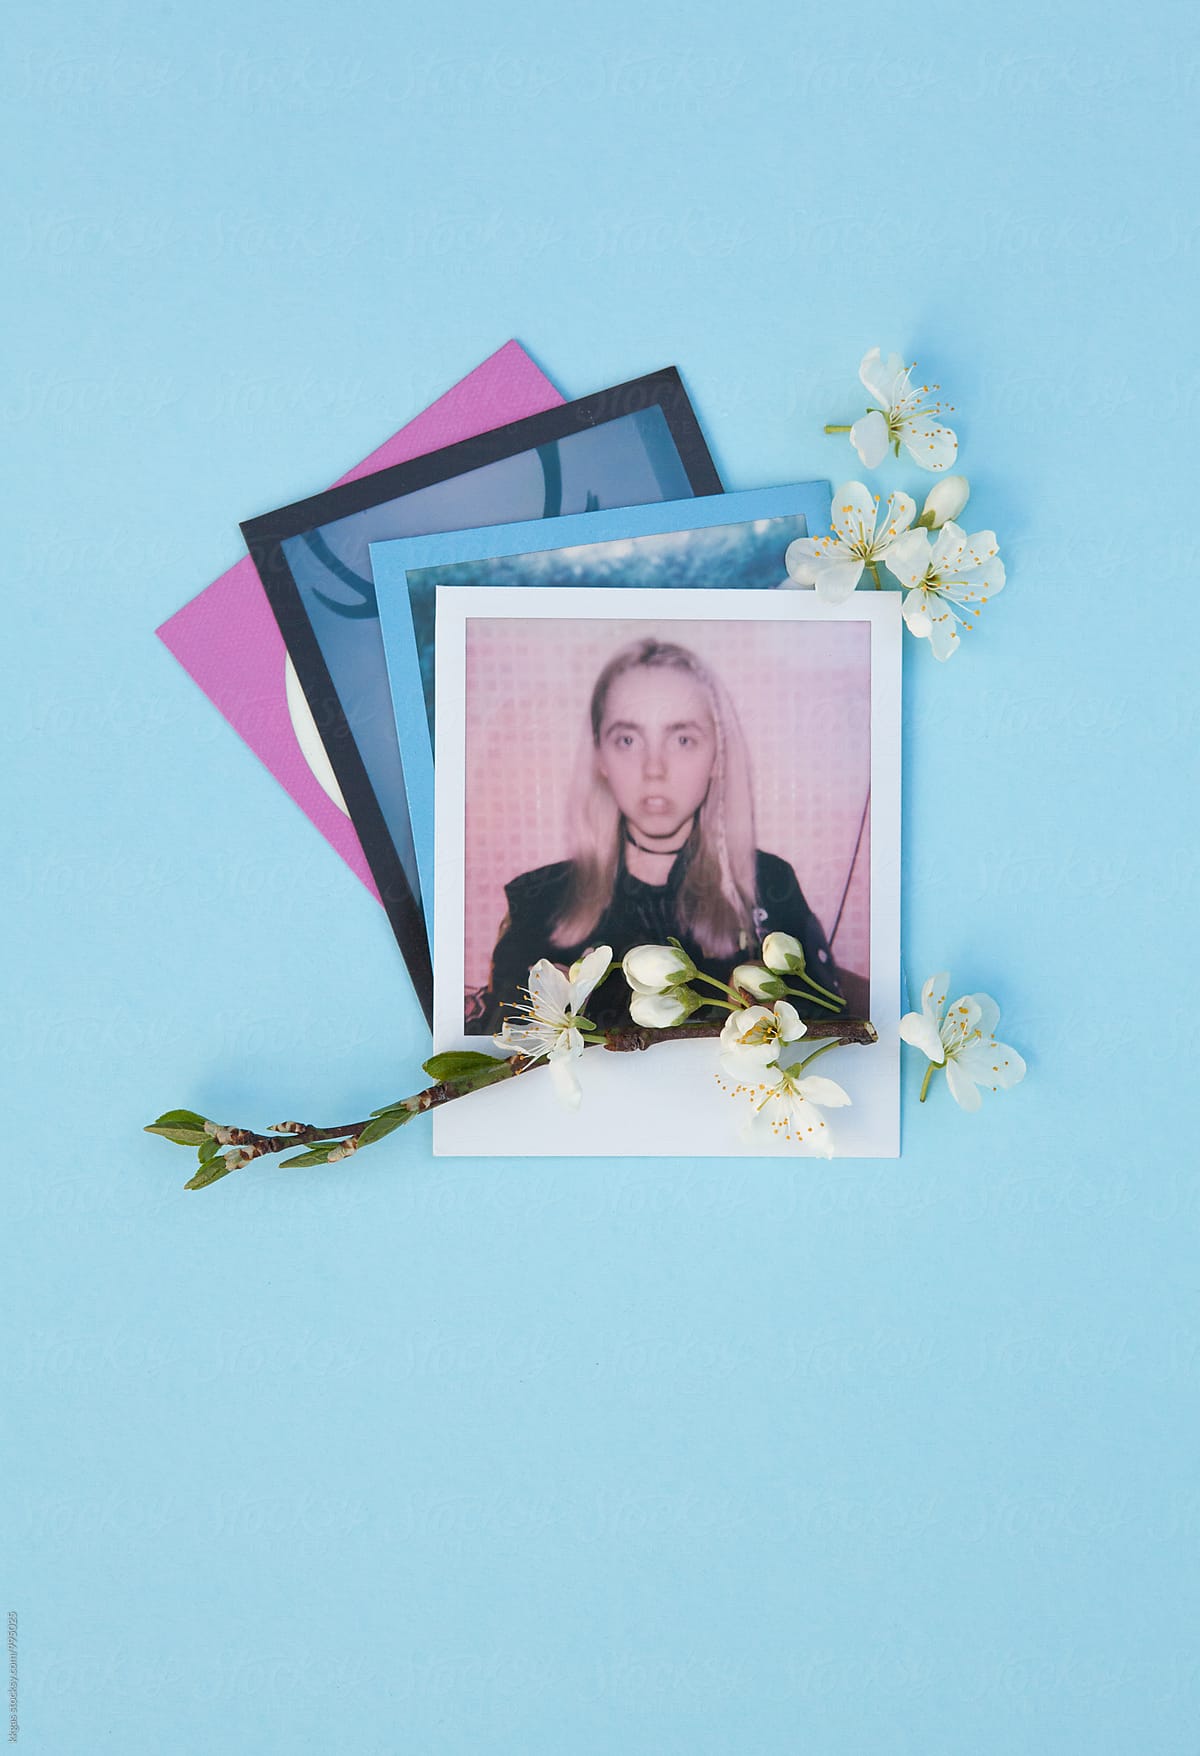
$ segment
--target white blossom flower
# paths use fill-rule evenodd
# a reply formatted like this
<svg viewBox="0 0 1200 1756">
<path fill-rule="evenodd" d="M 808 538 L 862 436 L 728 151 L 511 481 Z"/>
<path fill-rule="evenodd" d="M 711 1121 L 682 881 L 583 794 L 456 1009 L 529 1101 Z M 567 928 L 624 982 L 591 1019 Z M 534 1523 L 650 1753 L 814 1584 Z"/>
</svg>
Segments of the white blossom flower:
<svg viewBox="0 0 1200 1756">
<path fill-rule="evenodd" d="M 915 501 L 902 491 L 891 494 L 882 513 L 878 500 L 863 483 L 850 482 L 839 487 L 833 497 L 830 535 L 795 539 L 785 553 L 785 567 L 793 584 L 814 587 L 822 601 L 836 604 L 846 600 L 859 583 L 865 568 L 871 568 L 877 581 L 877 562 L 884 560 L 892 544 L 909 528 L 916 511 Z"/>
<path fill-rule="evenodd" d="M 834 1153 L 833 1137 L 822 1111 L 848 1105 L 852 1102 L 842 1087 L 827 1077 L 803 1073 L 804 1063 L 786 1066 L 775 1063 L 743 1072 L 734 1085 L 724 1087 L 733 1097 L 747 1101 L 750 1111 L 742 1130 L 745 1139 L 785 1138 L 815 1156 L 832 1157 Z"/>
<path fill-rule="evenodd" d="M 746 963 L 736 966 L 729 978 L 730 986 L 758 1000 L 775 1000 L 783 997 L 787 991 L 781 976 L 770 969 L 755 963 Z"/>
<path fill-rule="evenodd" d="M 865 355 L 859 367 L 860 380 L 878 406 L 850 427 L 850 438 L 865 467 L 873 469 L 881 463 L 890 445 L 898 457 L 901 444 L 920 467 L 939 472 L 954 462 L 957 451 L 957 436 L 937 418 L 944 412 L 954 412 L 950 406 L 925 400 L 940 387 L 936 385 L 913 386 L 911 379 L 916 363 L 906 367 L 899 354 L 892 353 L 885 362 L 877 346 Z"/>
<path fill-rule="evenodd" d="M 591 993 L 607 972 L 612 962 L 612 949 L 603 945 L 587 953 L 565 973 L 547 959 L 540 959 L 529 971 L 528 1005 L 517 1010 L 493 1039 L 499 1046 L 533 1060 L 547 1059 L 558 1097 L 570 1108 L 579 1108 L 581 1094 L 573 1064 L 584 1052 L 584 1042 L 579 1025 L 587 1023 L 582 1011 Z"/>
<path fill-rule="evenodd" d="M 622 968 L 629 986 L 635 993 L 654 994 L 687 982 L 696 974 L 696 968 L 691 959 L 676 945 L 644 944 L 632 948 L 622 959 Z"/>
<path fill-rule="evenodd" d="M 779 1000 L 771 1007 L 758 1005 L 732 1012 L 723 1027 L 719 1041 L 719 1061 L 722 1069 L 736 1081 L 753 1076 L 773 1062 L 787 1045 L 804 1037 L 807 1028 L 794 1007 L 787 1000 Z"/>
<path fill-rule="evenodd" d="M 905 1014 L 898 1026 L 902 1039 L 922 1052 L 934 1067 L 944 1068 L 951 1094 L 962 1109 L 973 1112 L 981 1106 L 980 1086 L 988 1086 L 995 1090 L 1012 1088 L 1025 1076 L 1026 1065 L 1015 1049 L 996 1040 L 994 1032 L 999 1021 L 999 1009 L 994 999 L 983 993 L 962 996 L 946 1009 L 949 975 L 945 971 L 928 978 L 922 990 L 922 1011 Z"/>
<path fill-rule="evenodd" d="M 805 968 L 805 954 L 799 940 L 787 933 L 776 931 L 767 935 L 762 944 L 762 959 L 770 970 L 783 974 L 793 973 L 798 974 L 803 973 Z"/>
<path fill-rule="evenodd" d="M 890 549 L 885 563 L 907 592 L 901 610 L 908 628 L 918 638 L 929 638 L 935 659 L 945 661 L 959 645 L 959 629 L 970 630 L 985 603 L 1003 589 L 1006 577 L 993 531 L 985 531 L 969 536 L 951 520 L 932 538 L 922 529 L 907 531 Z"/>
<path fill-rule="evenodd" d="M 957 521 L 970 497 L 969 483 L 964 476 L 953 475 L 942 478 L 934 484 L 926 497 L 918 523 L 926 528 L 939 529 L 950 520 Z"/>
<path fill-rule="evenodd" d="M 684 1021 L 694 1011 L 704 1003 L 701 997 L 686 987 L 674 987 L 655 993 L 636 991 L 631 994 L 629 1010 L 633 1021 L 644 1028 L 659 1029 L 670 1028 Z"/>
</svg>

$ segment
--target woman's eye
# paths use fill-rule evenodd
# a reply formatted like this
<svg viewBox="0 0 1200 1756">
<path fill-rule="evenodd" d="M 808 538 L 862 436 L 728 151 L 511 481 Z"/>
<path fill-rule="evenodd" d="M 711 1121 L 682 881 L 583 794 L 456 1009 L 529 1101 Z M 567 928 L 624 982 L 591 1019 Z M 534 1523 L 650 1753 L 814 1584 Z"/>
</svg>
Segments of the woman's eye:
<svg viewBox="0 0 1200 1756">
<path fill-rule="evenodd" d="M 694 746 L 695 740 L 691 735 L 685 734 L 680 734 L 678 740 L 681 747 L 688 748 Z"/>
</svg>

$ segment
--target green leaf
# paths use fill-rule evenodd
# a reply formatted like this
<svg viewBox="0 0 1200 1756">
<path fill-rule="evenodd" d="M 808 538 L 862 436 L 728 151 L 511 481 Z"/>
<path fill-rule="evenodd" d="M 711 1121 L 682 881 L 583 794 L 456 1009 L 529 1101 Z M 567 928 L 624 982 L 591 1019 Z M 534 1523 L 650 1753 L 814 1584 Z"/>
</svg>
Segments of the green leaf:
<svg viewBox="0 0 1200 1756">
<path fill-rule="evenodd" d="M 282 1161 L 282 1167 L 322 1165 L 327 1162 L 328 1153 L 342 1142 L 335 1140 L 319 1144 L 311 1149 Z"/>
<path fill-rule="evenodd" d="M 411 1119 L 412 1112 L 399 1116 L 379 1117 L 371 1121 L 361 1132 L 358 1143 L 360 1149 L 376 1142 L 398 1129 Z"/>
<path fill-rule="evenodd" d="M 198 1158 L 201 1165 L 205 1164 L 218 1154 L 220 1150 L 218 1142 L 211 1137 L 206 1137 L 205 1142 L 198 1148 Z"/>
<path fill-rule="evenodd" d="M 226 1157 L 222 1155 L 209 1161 L 198 1169 L 194 1176 L 184 1185 L 187 1190 L 203 1189 L 230 1173 L 231 1168 Z"/>
<path fill-rule="evenodd" d="M 153 1124 L 147 1127 L 143 1131 L 168 1139 L 174 1143 L 197 1148 L 210 1138 L 201 1130 Z"/>
<path fill-rule="evenodd" d="M 144 1131 L 156 1134 L 177 1144 L 198 1147 L 209 1138 L 205 1131 L 205 1118 L 192 1110 L 176 1109 L 162 1113 L 154 1123 L 147 1126 Z"/>
<path fill-rule="evenodd" d="M 468 1076 L 474 1073 L 495 1068 L 504 1058 L 468 1051 L 456 1052 L 452 1051 L 436 1055 L 423 1064 L 423 1069 L 434 1082 L 443 1082 Z"/>
</svg>

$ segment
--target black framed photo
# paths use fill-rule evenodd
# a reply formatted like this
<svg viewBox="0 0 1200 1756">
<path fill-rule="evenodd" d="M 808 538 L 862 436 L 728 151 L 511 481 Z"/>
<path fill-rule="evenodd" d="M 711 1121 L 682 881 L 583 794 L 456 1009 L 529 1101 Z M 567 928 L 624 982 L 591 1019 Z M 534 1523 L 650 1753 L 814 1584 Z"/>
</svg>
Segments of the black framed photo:
<svg viewBox="0 0 1200 1756">
<path fill-rule="evenodd" d="M 668 501 L 722 492 L 722 485 L 678 372 L 671 367 L 493 430 L 247 521 L 241 526 L 427 1019 L 432 1017 L 433 975 L 404 776 L 369 553 L 371 542 L 579 512 Z"/>
</svg>

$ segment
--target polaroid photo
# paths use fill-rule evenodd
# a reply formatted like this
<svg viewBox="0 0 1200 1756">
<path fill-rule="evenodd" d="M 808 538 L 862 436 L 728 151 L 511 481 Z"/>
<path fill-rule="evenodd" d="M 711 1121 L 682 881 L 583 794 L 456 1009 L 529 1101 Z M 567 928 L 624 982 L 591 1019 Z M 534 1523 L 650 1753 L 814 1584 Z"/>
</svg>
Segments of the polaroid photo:
<svg viewBox="0 0 1200 1756">
<path fill-rule="evenodd" d="M 430 950 L 420 903 L 418 874 L 369 556 L 371 541 L 453 528 L 720 492 L 721 484 L 678 373 L 672 368 L 497 429 L 247 522 L 241 527 L 426 1016 L 433 1005 Z"/>
<path fill-rule="evenodd" d="M 246 555 L 163 623 L 156 634 L 239 736 L 258 757 L 373 896 L 376 888 L 307 702 L 251 559 Z M 562 395 L 515 340 L 505 344 L 345 474 L 336 486 L 564 403 Z"/>
<path fill-rule="evenodd" d="M 680 939 L 701 969 L 723 980 L 773 930 L 794 934 L 826 989 L 845 998 L 845 1017 L 871 1018 L 878 1042 L 830 1050 L 820 1066 L 853 1100 L 834 1117 L 838 1156 L 895 1157 L 899 1149 L 901 623 L 898 594 L 857 593 L 836 607 L 805 591 L 438 588 L 434 1038 L 437 1050 L 488 1048 L 541 956 L 566 965 L 603 943 L 619 958 L 635 944 Z M 713 1040 L 665 1043 L 631 1056 L 589 1048 L 579 1065 L 582 1107 L 566 1110 L 541 1069 L 435 1111 L 434 1153 L 447 1156 L 790 1156 L 797 1148 L 778 1141 L 750 1148 L 743 1139 L 741 1105 L 720 1087 Z M 629 993 L 619 970 L 588 1000 L 588 1017 L 605 1026 L 625 1017 Z"/>
<path fill-rule="evenodd" d="M 444 585 L 698 589 L 774 589 L 787 583 L 783 557 L 791 540 L 828 531 L 831 494 L 827 482 L 813 482 L 623 509 L 372 544 L 371 555 L 427 928 L 433 933 L 435 652 L 437 589 Z"/>
</svg>

